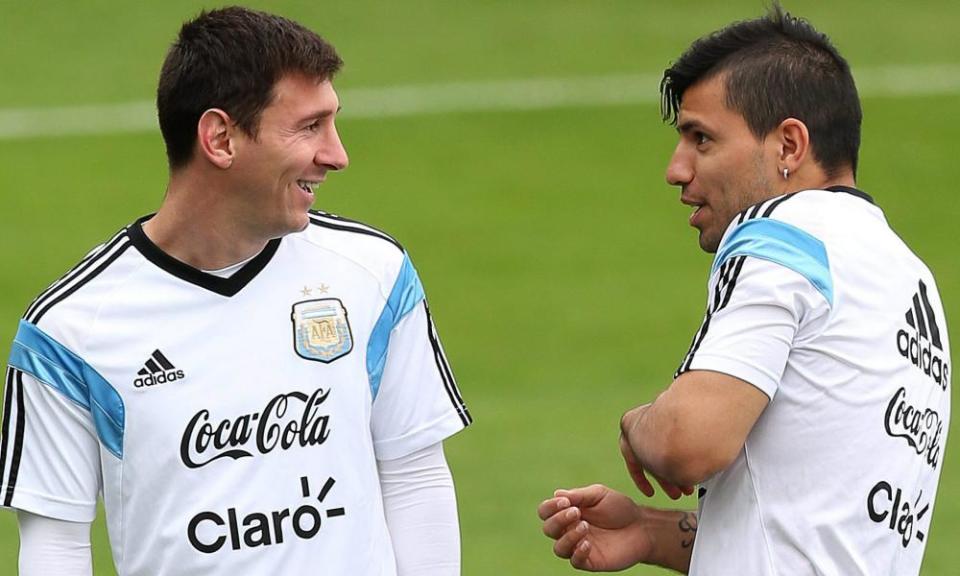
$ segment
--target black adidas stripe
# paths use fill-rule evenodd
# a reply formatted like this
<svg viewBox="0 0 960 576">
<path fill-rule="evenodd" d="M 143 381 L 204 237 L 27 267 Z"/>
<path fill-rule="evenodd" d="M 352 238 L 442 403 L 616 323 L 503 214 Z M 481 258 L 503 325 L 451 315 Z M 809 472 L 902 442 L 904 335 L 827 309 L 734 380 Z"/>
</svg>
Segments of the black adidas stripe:
<svg viewBox="0 0 960 576">
<path fill-rule="evenodd" d="M 95 249 L 77 264 L 34 299 L 24 315 L 24 318 L 29 318 L 37 308 L 41 306 L 59 290 L 64 286 L 83 274 L 88 268 L 94 264 L 96 260 L 104 254 L 110 252 L 126 235 L 125 229 L 117 233 L 111 240 L 104 244 L 100 248 Z"/>
<path fill-rule="evenodd" d="M 675 378 L 689 370 L 694 356 L 707 332 L 712 318 L 712 314 L 708 312 L 700 328 L 695 336 L 693 341 L 684 361 L 675 373 Z"/>
<path fill-rule="evenodd" d="M 779 205 L 793 197 L 797 193 L 792 193 L 783 196 L 777 199 L 773 200 L 761 216 L 765 217 L 769 217 L 773 212 Z"/>
<path fill-rule="evenodd" d="M 24 406 L 22 372 L 18 370 L 12 370 L 13 378 L 8 377 L 8 384 L 15 381 L 16 407 L 16 420 L 9 475 L 6 484 L 6 491 L 3 506 L 10 507 L 15 491 L 19 470 L 22 452 L 25 421 L 25 416 L 23 412 Z"/>
<path fill-rule="evenodd" d="M 689 370 L 693 359 L 708 331 L 713 315 L 725 308 L 729 302 L 739 274 L 746 257 L 741 256 L 732 259 L 721 266 L 720 275 L 713 297 L 712 301 L 708 307 L 704 320 L 693 340 L 684 361 L 675 373 L 675 377 Z"/>
<path fill-rule="evenodd" d="M 90 264 L 92 260 L 96 258 L 106 250 L 109 250 L 114 243 L 124 234 L 125 229 L 122 229 L 106 242 L 97 246 L 93 249 L 82 259 L 36 297 L 27 311 L 27 316 L 34 309 L 41 299 L 47 296 L 51 292 L 57 289 L 67 283 L 78 274 L 82 273 Z"/>
<path fill-rule="evenodd" d="M 5 485 L 4 480 L 6 476 L 6 463 L 8 459 L 8 448 L 11 435 L 10 424 L 10 417 L 13 403 L 14 381 L 14 369 L 8 366 L 6 374 L 6 380 L 4 398 L 4 404 L 2 422 L 0 430 L 2 437 L 0 441 L 0 485 Z"/>
<path fill-rule="evenodd" d="M 26 318 L 30 323 L 37 324 L 42 317 L 53 307 L 74 293 L 105 270 L 125 252 L 132 245 L 128 239 L 121 241 L 114 251 L 105 257 L 106 252 L 96 259 L 91 261 L 90 264 L 99 263 L 99 265 L 87 274 L 77 276 L 78 280 L 71 286 L 49 301 L 45 306 Z"/>
<path fill-rule="evenodd" d="M 737 262 L 734 269 L 730 280 L 727 287 L 725 298 L 717 311 L 721 310 L 726 307 L 730 300 L 738 279 L 739 274 L 747 257 L 745 256 L 736 257 Z"/>
<path fill-rule="evenodd" d="M 171 362 L 165 357 L 159 349 L 157 349 L 152 353 L 152 358 L 156 360 L 163 369 L 168 371 L 170 370 L 174 370 L 175 368 Z"/>
<path fill-rule="evenodd" d="M 722 287 L 729 283 L 731 271 L 733 268 L 734 258 L 723 263 L 720 269 L 720 278 L 718 282 L 718 286 L 720 289 L 714 291 L 714 296 L 711 310 L 715 310 L 721 305 L 721 299 Z"/>
<path fill-rule="evenodd" d="M 920 297 L 922 301 L 923 308 L 926 313 L 930 334 L 930 338 L 933 344 L 939 349 L 943 350 L 942 342 L 940 337 L 940 333 L 933 308 L 929 301 L 927 293 L 927 287 L 921 279 L 919 282 Z"/>
<path fill-rule="evenodd" d="M 922 338 L 928 338 L 926 323 L 921 308 L 919 296 L 916 292 L 912 298 L 914 313 L 915 311 L 915 317 L 917 321 L 917 327 L 919 334 Z"/>
<path fill-rule="evenodd" d="M 433 349 L 435 361 L 449 399 L 453 405 L 464 426 L 468 426 L 473 420 L 463 400 L 457 387 L 451 370 L 440 345 L 429 308 L 425 299 L 423 302 L 425 308 L 427 321 L 427 333 Z"/>
<path fill-rule="evenodd" d="M 732 261 L 728 261 L 721 265 L 718 282 L 715 287 L 712 300 L 708 301 L 707 309 L 703 320 L 700 327 L 693 337 L 687 353 L 674 375 L 675 378 L 688 370 L 694 354 L 699 347 L 702 340 L 709 327 L 713 312 L 720 303 L 724 287 L 728 280 Z"/>
<path fill-rule="evenodd" d="M 309 213 L 310 223 L 323 227 L 338 230 L 363 234 L 379 238 L 389 242 L 395 246 L 403 252 L 405 250 L 399 242 L 387 234 L 377 229 L 356 221 L 325 213 L 311 210 Z"/>
</svg>

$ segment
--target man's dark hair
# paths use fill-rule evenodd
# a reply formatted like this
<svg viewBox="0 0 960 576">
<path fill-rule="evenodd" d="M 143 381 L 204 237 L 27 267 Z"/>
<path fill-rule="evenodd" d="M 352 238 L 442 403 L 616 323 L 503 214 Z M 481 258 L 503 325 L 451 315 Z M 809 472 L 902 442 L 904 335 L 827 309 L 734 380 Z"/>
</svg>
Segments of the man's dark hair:
<svg viewBox="0 0 960 576">
<path fill-rule="evenodd" d="M 743 117 L 754 135 L 759 138 L 766 136 L 784 120 L 792 117 L 804 122 L 809 131 L 813 157 L 830 177 L 846 166 L 857 171 L 862 112 L 854 81 L 848 64 L 825 35 L 819 32 L 807 21 L 792 16 L 775 3 L 765 17 L 736 23 L 696 40 L 664 74 L 661 84 L 661 110 L 664 120 L 676 125 L 684 92 L 693 84 L 725 74 L 725 105 Z"/>
<path fill-rule="evenodd" d="M 241 130 L 256 138 L 261 114 L 272 100 L 274 84 L 286 74 L 298 73 L 323 80 L 330 80 L 342 66 L 342 61 L 332 46 L 316 34 L 297 23 L 281 17 L 238 7 L 229 7 L 207 12 L 184 24 L 168 52 L 161 71 L 157 93 L 158 118 L 171 170 L 189 163 L 194 148 L 198 121 L 206 109 L 217 108 L 224 110 Z"/>
</svg>

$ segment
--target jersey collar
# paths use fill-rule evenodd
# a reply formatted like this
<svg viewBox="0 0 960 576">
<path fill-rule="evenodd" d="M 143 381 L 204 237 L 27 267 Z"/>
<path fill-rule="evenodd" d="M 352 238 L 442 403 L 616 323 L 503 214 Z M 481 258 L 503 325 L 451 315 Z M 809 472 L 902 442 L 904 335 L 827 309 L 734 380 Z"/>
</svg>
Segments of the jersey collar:
<svg viewBox="0 0 960 576">
<path fill-rule="evenodd" d="M 128 227 L 128 234 L 132 244 L 147 260 L 168 273 L 180 279 L 223 296 L 232 297 L 253 280 L 270 261 L 278 249 L 281 239 L 272 239 L 261 252 L 228 278 L 222 278 L 202 271 L 176 259 L 164 252 L 151 241 L 143 231 L 142 224 L 154 215 L 150 214 L 139 219 Z"/>
<path fill-rule="evenodd" d="M 847 193 L 868 201 L 870 203 L 875 205 L 873 198 L 867 193 L 852 187 L 839 185 L 824 188 L 828 191 L 842 193 Z"/>
</svg>

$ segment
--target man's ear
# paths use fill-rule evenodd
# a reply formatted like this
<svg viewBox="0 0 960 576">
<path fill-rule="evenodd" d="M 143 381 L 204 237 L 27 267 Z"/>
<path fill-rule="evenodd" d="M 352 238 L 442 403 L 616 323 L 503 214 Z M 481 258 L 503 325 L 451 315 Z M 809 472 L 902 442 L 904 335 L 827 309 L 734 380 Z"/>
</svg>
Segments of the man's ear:
<svg viewBox="0 0 960 576">
<path fill-rule="evenodd" d="M 235 129 L 227 113 L 220 109 L 212 108 L 205 111 L 198 122 L 197 133 L 197 139 L 200 153 L 212 164 L 222 169 L 227 169 L 233 164 L 234 152 L 233 136 Z"/>
<path fill-rule="evenodd" d="M 779 160 L 780 170 L 787 168 L 791 174 L 797 172 L 810 155 L 810 138 L 808 129 L 803 122 L 795 118 L 787 118 L 780 123 L 776 130 L 777 142 L 779 149 Z"/>
</svg>

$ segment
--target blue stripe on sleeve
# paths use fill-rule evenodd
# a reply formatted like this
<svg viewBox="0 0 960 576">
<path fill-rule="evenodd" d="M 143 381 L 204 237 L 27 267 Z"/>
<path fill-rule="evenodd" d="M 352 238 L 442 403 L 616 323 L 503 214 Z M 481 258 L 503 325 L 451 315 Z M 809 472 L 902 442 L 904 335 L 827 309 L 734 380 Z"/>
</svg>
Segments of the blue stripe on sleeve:
<svg viewBox="0 0 960 576">
<path fill-rule="evenodd" d="M 408 256 L 405 254 L 400 271 L 381 315 L 377 321 L 372 332 L 368 343 L 366 364 L 372 397 L 376 399 L 386 360 L 390 335 L 393 329 L 405 315 L 424 299 L 424 291 L 420 280 Z"/>
<path fill-rule="evenodd" d="M 53 388 L 78 405 L 91 412 L 97 434 L 104 447 L 117 457 L 122 459 L 125 413 L 123 401 L 118 392 L 94 369 L 81 358 L 27 321 L 21 319 L 11 352 L 9 364 Z"/>
<path fill-rule="evenodd" d="M 805 277 L 824 297 L 831 306 L 833 305 L 833 288 L 831 272 L 825 246 L 820 240 L 801 229 L 784 222 L 767 218 L 749 220 L 736 228 L 718 252 L 714 260 L 712 273 L 716 271 L 726 260 L 737 256 L 746 255 L 773 262 L 788 268 Z"/>
</svg>

